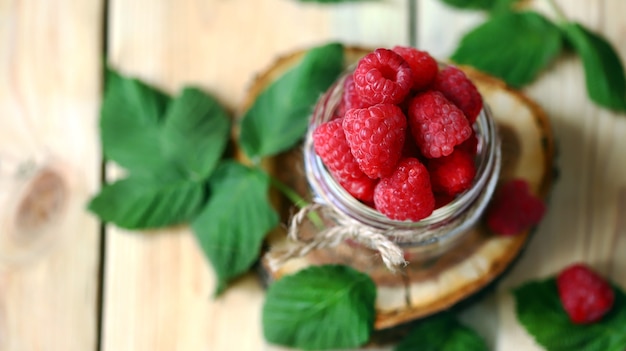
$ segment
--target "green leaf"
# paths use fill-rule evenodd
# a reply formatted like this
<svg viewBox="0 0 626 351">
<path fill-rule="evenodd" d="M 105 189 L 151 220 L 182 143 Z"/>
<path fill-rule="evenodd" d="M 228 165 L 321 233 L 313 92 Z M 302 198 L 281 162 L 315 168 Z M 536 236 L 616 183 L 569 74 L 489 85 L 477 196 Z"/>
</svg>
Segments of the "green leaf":
<svg viewBox="0 0 626 351">
<path fill-rule="evenodd" d="M 168 108 L 161 137 L 165 158 L 180 165 L 191 179 L 205 179 L 211 174 L 221 157 L 229 138 L 230 120 L 227 113 L 215 99 L 195 87 L 186 87 Z"/>
<path fill-rule="evenodd" d="M 620 111 L 626 111 L 626 80 L 623 66 L 619 57 L 610 43 L 598 35 L 593 33 L 580 24 L 574 23 L 565 23 L 562 27 L 564 33 L 569 42 L 580 56 L 582 60 L 585 72 L 587 90 L 589 97 L 599 105 Z"/>
<path fill-rule="evenodd" d="M 253 159 L 259 157 L 274 155 L 291 147 L 301 139 L 306 130 L 310 114 L 315 103 L 321 94 L 332 84 L 342 71 L 344 62 L 343 45 L 336 43 L 333 43 L 314 48 L 308 51 L 300 63 L 275 81 L 257 97 L 253 105 L 244 115 L 241 122 L 240 144 L 247 156 Z"/>
<path fill-rule="evenodd" d="M 146 85 L 138 80 L 124 77 L 113 71 L 109 71 L 106 90 L 101 112 L 100 126 L 103 149 L 106 158 L 116 162 L 133 174 L 147 177 L 171 180 L 183 179 L 201 180 L 206 178 L 212 171 L 223 152 L 229 137 L 230 121 L 227 114 L 214 98 L 193 87 L 186 88 L 173 100 L 157 90 Z"/>
<path fill-rule="evenodd" d="M 159 144 L 159 127 L 166 108 L 170 100 L 168 96 L 136 79 L 132 79 L 124 77 L 112 70 L 107 71 L 106 87 L 101 110 L 100 126 L 102 147 L 106 158 L 114 161 L 132 172 L 148 174 L 162 171 L 167 169 L 160 155 Z"/>
<path fill-rule="evenodd" d="M 411 351 L 415 350 L 426 351 L 487 351 L 488 349 L 484 340 L 473 330 L 460 323 L 454 316 L 448 313 L 443 313 L 419 323 L 410 333 L 407 337 L 402 340 L 394 350 L 397 351 Z"/>
<path fill-rule="evenodd" d="M 202 249 L 211 262 L 218 278 L 216 294 L 221 293 L 225 288 L 228 281 L 247 271 L 259 256 L 261 244 L 267 232 L 278 224 L 278 216 L 268 201 L 268 193 L 269 181 L 267 175 L 259 170 L 248 168 L 239 163 L 232 161 L 222 161 L 209 180 L 211 196 L 204 209 L 192 222 L 193 231 Z"/>
<path fill-rule="evenodd" d="M 455 7 L 461 9 L 470 9 L 474 10 L 477 9 L 484 10 L 488 10 L 492 8 L 497 1 L 498 0 L 440 0 L 444 3 L 450 6 Z"/>
<path fill-rule="evenodd" d="M 202 183 L 185 180 L 181 180 L 174 182 L 166 182 L 149 178 L 131 176 L 105 186 L 89 203 L 88 209 L 105 221 L 114 223 L 120 227 L 129 229 L 156 228 L 186 222 L 197 214 L 205 200 L 206 194 Z"/>
<path fill-rule="evenodd" d="M 495 11 L 499 11 L 510 10 L 514 4 L 520 0 L 440 0 L 444 3 L 448 5 L 459 9 L 466 10 L 478 10 Z"/>
<path fill-rule="evenodd" d="M 538 13 L 530 11 L 505 13 L 491 18 L 465 35 L 451 58 L 455 62 L 473 66 L 483 71 L 501 78 L 513 87 L 520 87 L 534 80 L 539 73 L 561 53 L 563 40 L 559 28 Z"/>
<path fill-rule="evenodd" d="M 358 347 L 369 340 L 375 317 L 376 286 L 368 275 L 359 272 L 347 266 L 336 265 L 311 266 L 292 275 L 285 276 L 269 286 L 262 312 L 262 320 L 264 335 L 267 341 L 275 344 L 307 350 L 322 350 Z"/>
<path fill-rule="evenodd" d="M 615 301 L 612 310 L 600 321 L 592 324 L 584 325 L 573 324 L 563 308 L 559 298 L 555 279 L 551 278 L 541 281 L 534 281 L 525 284 L 513 290 L 516 303 L 516 311 L 518 320 L 535 339 L 541 345 L 548 351 L 567 351 L 571 350 L 584 351 L 622 351 L 626 349 L 626 297 L 623 291 L 615 287 Z"/>
</svg>

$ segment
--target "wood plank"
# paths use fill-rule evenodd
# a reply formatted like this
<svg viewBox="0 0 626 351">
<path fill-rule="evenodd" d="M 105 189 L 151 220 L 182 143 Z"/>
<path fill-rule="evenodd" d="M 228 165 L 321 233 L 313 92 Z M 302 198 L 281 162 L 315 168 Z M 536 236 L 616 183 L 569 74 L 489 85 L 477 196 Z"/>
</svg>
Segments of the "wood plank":
<svg viewBox="0 0 626 351">
<path fill-rule="evenodd" d="M 568 264 L 578 261 L 585 261 L 622 286 L 626 288 L 626 270 L 623 256 L 617 249 L 625 245 L 623 235 L 626 231 L 624 227 L 619 228 L 619 218 L 623 218 L 624 211 L 623 194 L 626 187 L 626 171 L 622 165 L 626 163 L 624 140 L 626 136 L 626 126 L 623 114 L 619 115 L 598 107 L 587 98 L 581 61 L 573 57 L 562 60 L 543 77 L 528 88 L 528 93 L 543 105 L 552 118 L 560 150 L 557 165 L 560 175 L 555 185 L 548 216 L 528 249 L 528 254 L 520 263 L 507 281 L 503 282 L 501 292 L 498 296 L 501 325 L 511 331 L 509 339 L 499 334 L 496 342 L 499 348 L 506 349 L 515 345 L 527 345 L 527 350 L 541 350 L 518 324 L 513 312 L 513 304 L 505 289 L 527 280 L 553 274 Z M 626 57 L 626 48 L 623 44 L 626 25 L 620 21 L 619 16 L 626 8 L 622 1 L 608 0 L 603 7 L 592 1 L 570 2 L 563 1 L 559 2 L 567 16 L 604 35 L 618 50 L 622 58 Z"/>
<path fill-rule="evenodd" d="M 96 129 L 100 97 L 102 0 L 59 0 L 45 1 L 0 1 L 0 87 L 0 350 L 15 351 L 83 351 L 96 349 L 98 317 L 99 222 L 84 210 L 88 198 L 99 189 L 100 159 Z"/>
<path fill-rule="evenodd" d="M 197 84 L 214 94 L 232 110 L 236 110 L 243 102 L 246 90 L 252 83 L 255 75 L 265 69 L 280 55 L 333 40 L 370 46 L 383 46 L 408 43 L 408 17 L 405 0 L 395 0 L 378 3 L 333 5 L 305 4 L 290 0 L 244 1 L 185 1 L 163 0 L 158 2 L 150 1 L 111 1 L 110 41 L 110 61 L 115 68 L 173 92 L 187 84 Z M 254 274 L 246 275 L 216 301 L 211 298 L 215 282 L 214 276 L 187 227 L 169 229 L 147 235 L 132 233 L 109 227 L 107 232 L 103 351 L 132 350 L 257 350 L 265 348 L 260 325 L 260 311 L 263 299 L 263 290 Z"/>
<path fill-rule="evenodd" d="M 509 275 L 501 283 L 496 293 L 463 313 L 461 318 L 480 332 L 493 350 L 541 350 L 516 320 L 510 289 L 526 281 L 552 275 L 569 263 L 585 261 L 626 288 L 626 258 L 620 254 L 626 247 L 626 223 L 623 219 L 626 212 L 626 170 L 623 166 L 626 162 L 626 121 L 623 116 L 595 106 L 587 96 L 581 62 L 577 57 L 565 57 L 550 67 L 535 82 L 523 90 L 543 107 L 551 118 L 557 142 L 558 155 L 556 160 L 559 176 L 553 189 L 546 218 L 540 225 L 525 254 Z M 626 3 L 618 0 L 608 0 L 601 3 L 589 0 L 575 1 L 556 1 L 568 18 L 578 21 L 603 35 L 615 46 L 623 60 L 626 55 L 626 26 L 619 15 L 626 10 Z M 456 38 L 482 20 L 478 15 L 452 11 L 434 0 L 424 2 L 423 8 L 431 8 L 427 18 L 418 18 L 419 45 L 428 47 L 446 57 L 451 53 L 456 41 L 451 39 L 440 40 L 443 32 Z M 553 17 L 546 1 L 532 1 L 529 6 Z M 442 28 L 443 23 L 456 23 L 449 28 Z"/>
<path fill-rule="evenodd" d="M 122 69 L 172 91 L 187 83 L 197 83 L 214 93 L 233 110 L 239 105 L 255 73 L 270 65 L 277 55 L 331 39 L 366 45 L 385 46 L 408 42 L 407 24 L 406 3 L 399 1 L 362 5 L 343 5 L 333 8 L 279 0 L 254 3 L 240 1 L 177 2 L 165 0 L 149 4 L 112 1 L 111 42 L 111 62 Z M 575 57 L 561 60 L 525 91 L 550 114 L 561 151 L 557 164 L 562 174 L 554 188 L 548 216 L 541 225 L 523 258 L 495 293 L 463 313 L 462 318 L 484 335 L 493 350 L 539 350 L 515 319 L 509 288 L 527 280 L 551 274 L 573 260 L 586 260 L 625 286 L 624 257 L 619 255 L 626 247 L 625 231 L 626 191 L 624 172 L 626 129 L 624 118 L 593 105 L 586 96 L 580 62 Z M 254 275 L 245 276 L 219 300 L 209 300 L 215 279 L 186 228 L 172 229 L 146 236 L 123 232 L 113 228 L 108 231 L 104 346 L 105 350 L 167 350 L 171 349 L 256 350 L 263 344 L 259 323 L 262 292 Z M 424 0 L 418 3 L 417 45 L 445 58 L 451 51 L 462 32 L 481 20 L 481 15 L 451 11 L 436 0 Z M 570 2 L 559 0 L 567 14 L 606 35 L 613 44 L 625 43 L 626 29 L 619 16 L 626 5 L 618 0 Z M 531 5 L 545 11 L 545 1 L 532 1 Z M 626 57 L 626 47 L 622 44 L 617 47 L 622 57 Z"/>
</svg>

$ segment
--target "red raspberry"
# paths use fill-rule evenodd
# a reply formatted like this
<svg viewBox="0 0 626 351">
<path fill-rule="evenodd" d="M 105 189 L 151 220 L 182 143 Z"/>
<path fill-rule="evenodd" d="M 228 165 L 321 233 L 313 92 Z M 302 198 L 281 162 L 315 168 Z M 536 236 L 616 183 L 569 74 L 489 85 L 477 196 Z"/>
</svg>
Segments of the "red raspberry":
<svg viewBox="0 0 626 351">
<path fill-rule="evenodd" d="M 415 140 L 411 133 L 410 128 L 406 128 L 405 140 L 402 151 L 402 157 L 411 157 L 416 158 L 421 160 L 423 158 Z"/>
<path fill-rule="evenodd" d="M 468 121 L 462 111 L 444 97 L 440 92 L 434 91 L 428 91 L 419 94 L 410 101 L 408 114 L 411 131 L 423 155 L 428 158 L 435 158 L 448 155 L 452 153 L 455 146 L 466 140 L 472 134 L 472 129 Z"/>
<path fill-rule="evenodd" d="M 391 174 L 401 156 L 404 141 L 407 122 L 405 116 L 399 107 L 389 104 L 380 104 L 366 108 L 348 110 L 343 120 L 343 127 L 346 138 L 351 151 L 363 172 L 371 178 L 379 178 Z"/>
<path fill-rule="evenodd" d="M 438 193 L 434 192 L 435 200 L 435 209 L 437 209 L 446 205 L 453 201 L 456 197 L 443 193 Z"/>
<path fill-rule="evenodd" d="M 360 97 L 356 89 L 354 79 L 354 75 L 350 73 L 346 78 L 344 82 L 344 90 L 343 94 L 342 99 L 345 105 L 346 111 L 353 108 L 363 108 L 368 106 Z"/>
<path fill-rule="evenodd" d="M 476 169 L 473 156 L 469 153 L 463 150 L 455 150 L 452 154 L 442 157 L 428 160 L 427 167 L 430 173 L 432 187 L 434 192 L 444 193 L 452 196 L 460 194 L 471 187 L 474 178 L 476 174 Z"/>
<path fill-rule="evenodd" d="M 343 131 L 342 126 L 343 119 L 339 118 L 325 123 L 316 128 L 313 134 L 314 149 L 329 171 L 341 186 L 349 193 L 358 199 L 369 203 L 373 202 L 373 194 L 376 181 L 366 176 L 360 169 L 358 164 L 352 155 Z"/>
<path fill-rule="evenodd" d="M 471 124 L 474 123 L 483 106 L 483 101 L 481 96 L 477 89 L 470 79 L 466 76 L 464 72 L 454 66 L 448 66 L 440 71 L 435 80 L 433 85 L 433 89 L 442 92 L 446 98 L 453 102 L 458 107 L 462 110 Z"/>
<path fill-rule="evenodd" d="M 519 179 L 513 179 L 502 185 L 495 195 L 490 205 L 486 215 L 488 227 L 495 232 L 504 235 L 512 235 L 517 234 L 539 223 L 545 212 L 546 208 L 544 203 L 537 197 L 532 194 L 528 184 L 525 180 Z"/>
<path fill-rule="evenodd" d="M 375 189 L 374 198 L 375 208 L 384 215 L 395 220 L 408 220 L 417 221 L 427 217 L 433 212 L 435 205 L 435 201 L 431 186 L 428 172 L 423 164 L 414 158 L 406 158 L 401 160 L 392 175 L 386 178 L 382 178 Z"/>
<path fill-rule="evenodd" d="M 563 306 L 571 321 L 576 324 L 589 324 L 600 320 L 612 308 L 614 301 L 614 291 L 610 284 L 602 277 L 585 264 L 581 263 L 576 263 L 563 269 L 557 277 L 557 285 L 559 297 Z"/>
<path fill-rule="evenodd" d="M 473 130 L 472 133 L 469 138 L 462 143 L 456 146 L 455 148 L 460 150 L 464 150 L 472 155 L 476 155 L 478 150 L 478 138 L 475 132 Z"/>
<path fill-rule="evenodd" d="M 418 50 L 412 47 L 395 46 L 392 50 L 397 53 L 408 63 L 410 68 L 411 68 L 413 81 L 412 88 L 415 90 L 420 90 L 425 88 L 431 84 L 437 75 L 439 69 L 436 60 L 427 52 Z"/>
<path fill-rule="evenodd" d="M 363 101 L 371 105 L 383 103 L 396 104 L 402 102 L 409 92 L 412 84 L 412 75 L 411 70 L 408 64 L 401 56 L 391 50 L 380 48 L 364 56 L 358 63 L 354 73 L 354 80 L 356 89 Z"/>
<path fill-rule="evenodd" d="M 353 108 L 364 108 L 370 105 L 362 101 L 355 88 L 353 74 L 349 74 L 344 80 L 343 89 L 342 99 L 338 105 L 336 111 L 335 115 L 342 117 L 344 116 L 346 111 Z"/>
</svg>

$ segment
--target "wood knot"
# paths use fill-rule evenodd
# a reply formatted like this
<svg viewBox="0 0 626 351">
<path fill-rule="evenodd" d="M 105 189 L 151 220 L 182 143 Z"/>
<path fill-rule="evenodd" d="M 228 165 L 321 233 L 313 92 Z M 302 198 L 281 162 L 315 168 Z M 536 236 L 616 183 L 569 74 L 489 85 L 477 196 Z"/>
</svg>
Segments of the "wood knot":
<svg viewBox="0 0 626 351">
<path fill-rule="evenodd" d="M 64 180 L 57 171 L 49 168 L 45 168 L 34 176 L 32 180 L 25 190 L 22 199 L 17 208 L 15 220 L 16 229 L 23 234 L 33 233 L 44 227 L 58 217 L 65 206 L 67 198 L 67 186 Z"/>
</svg>

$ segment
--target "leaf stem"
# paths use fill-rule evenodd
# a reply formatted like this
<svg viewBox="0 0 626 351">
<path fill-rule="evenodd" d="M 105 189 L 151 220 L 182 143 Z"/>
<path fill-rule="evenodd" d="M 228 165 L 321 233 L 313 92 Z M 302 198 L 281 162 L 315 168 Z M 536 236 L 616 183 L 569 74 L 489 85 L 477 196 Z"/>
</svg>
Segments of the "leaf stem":
<svg viewBox="0 0 626 351">
<path fill-rule="evenodd" d="M 270 175 L 269 177 L 271 184 L 290 200 L 296 206 L 301 209 L 310 204 L 305 199 L 287 185 L 275 177 Z M 308 216 L 312 223 L 319 229 L 324 227 L 323 221 L 316 212 L 309 212 Z"/>
<path fill-rule="evenodd" d="M 280 191 L 284 195 L 300 209 L 308 205 L 308 202 L 295 191 L 288 186 L 284 183 L 275 177 L 270 175 L 270 179 L 271 185 Z"/>
</svg>

